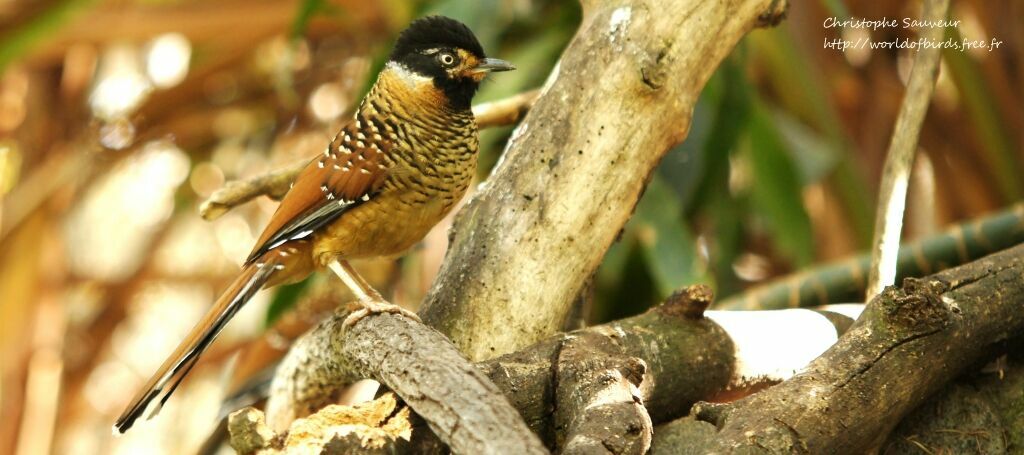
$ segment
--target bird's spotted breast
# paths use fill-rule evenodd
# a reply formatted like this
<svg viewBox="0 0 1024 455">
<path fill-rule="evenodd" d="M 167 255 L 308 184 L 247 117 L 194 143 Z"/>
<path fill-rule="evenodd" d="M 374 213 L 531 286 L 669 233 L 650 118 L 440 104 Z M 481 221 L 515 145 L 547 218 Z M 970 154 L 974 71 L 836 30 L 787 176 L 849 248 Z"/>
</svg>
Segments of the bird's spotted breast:
<svg viewBox="0 0 1024 455">
<path fill-rule="evenodd" d="M 335 166 L 329 161 L 342 155 L 354 155 L 350 162 L 361 163 L 363 158 L 373 161 L 375 167 L 367 170 L 383 174 L 379 189 L 364 202 L 350 209 L 316 236 L 314 254 L 319 264 L 324 265 L 337 258 L 343 259 L 400 254 L 423 238 L 461 199 L 472 179 L 475 168 L 478 145 L 477 128 L 471 111 L 451 109 L 437 98 L 441 94 L 429 88 L 411 85 L 400 75 L 385 71 L 362 103 L 351 128 L 344 130 L 323 158 L 324 166 Z"/>
</svg>

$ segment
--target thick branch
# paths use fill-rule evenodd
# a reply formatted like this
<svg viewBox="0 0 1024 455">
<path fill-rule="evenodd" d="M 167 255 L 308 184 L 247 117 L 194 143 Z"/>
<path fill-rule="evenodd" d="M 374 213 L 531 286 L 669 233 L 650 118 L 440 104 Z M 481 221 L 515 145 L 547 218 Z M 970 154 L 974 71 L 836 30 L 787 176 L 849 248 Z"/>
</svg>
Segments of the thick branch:
<svg viewBox="0 0 1024 455">
<path fill-rule="evenodd" d="M 614 353 L 620 349 L 608 337 L 584 332 L 566 339 L 561 348 L 556 363 L 555 416 L 556 428 L 564 430 L 564 437 L 559 437 L 558 446 L 562 454 L 612 453 L 644 455 L 650 447 L 653 429 L 651 419 L 643 403 L 641 388 L 646 370 L 646 364 L 640 359 Z"/>
<path fill-rule="evenodd" d="M 1019 453 L 1024 446 L 1024 401 L 1020 400 L 1024 385 L 1024 337 L 1018 336 L 1006 346 L 1007 354 L 976 370 L 972 368 L 944 389 L 929 397 L 927 401 L 905 417 L 889 436 L 880 453 L 982 453 L 986 454 Z"/>
<path fill-rule="evenodd" d="M 720 429 L 715 442 L 700 449 L 709 452 L 736 452 L 859 453 L 869 451 L 912 409 L 966 368 L 995 353 L 992 347 L 1024 331 L 1024 244 L 969 264 L 921 279 L 907 279 L 901 288 L 889 288 L 871 302 L 857 323 L 839 342 L 811 364 L 804 372 L 772 388 L 729 405 L 699 405 L 695 408 L 701 419 L 712 421 Z"/>
<path fill-rule="evenodd" d="M 643 403 L 653 419 L 663 421 L 680 416 L 697 400 L 708 398 L 726 387 L 733 378 L 734 348 L 728 335 L 712 321 L 701 316 L 712 296 L 706 287 L 697 286 L 676 293 L 665 303 L 639 316 L 550 338 L 527 349 L 476 365 L 485 377 L 494 382 L 532 428 L 551 446 L 555 445 L 556 410 L 556 387 L 571 391 L 585 384 L 592 376 L 569 380 L 564 377 L 596 366 L 623 367 L 618 372 L 634 384 Z M 267 410 L 271 424 L 278 429 L 286 427 L 292 419 L 310 413 L 331 402 L 344 385 L 365 377 L 380 379 L 402 397 L 423 392 L 418 388 L 427 381 L 420 368 L 443 368 L 444 357 L 437 357 L 429 344 L 413 354 L 424 361 L 397 361 L 391 345 L 404 334 L 386 331 L 376 317 L 367 318 L 352 328 L 366 334 L 354 335 L 340 329 L 347 314 L 340 312 L 298 341 L 278 369 Z M 452 378 L 427 385 L 441 390 L 430 390 L 431 394 L 448 393 L 455 395 L 452 410 L 469 395 L 460 395 L 461 383 Z M 386 357 L 388 362 L 370 363 L 380 370 L 396 368 L 394 372 L 368 371 L 361 358 Z M 423 415 L 427 421 L 437 420 L 436 415 Z M 470 386 L 481 381 L 473 375 Z M 432 339 L 440 338 L 436 332 L 429 331 Z M 356 337 L 367 342 L 351 344 Z M 412 389 L 405 384 L 410 381 L 418 387 Z M 451 348 L 451 344 L 444 341 L 442 348 Z M 603 361 L 599 364 L 592 360 L 599 357 Z M 641 379 L 636 373 L 641 364 Z"/>
<path fill-rule="evenodd" d="M 268 418 L 272 427 L 279 430 L 285 428 L 296 418 L 306 415 L 328 403 L 340 384 L 362 378 L 373 378 L 395 391 L 415 412 L 426 420 L 434 432 L 457 453 L 547 453 L 544 447 L 493 383 L 462 356 L 450 342 L 437 332 L 405 316 L 388 313 L 366 315 L 347 328 L 344 313 L 329 319 L 298 341 L 283 361 L 271 387 L 271 395 L 267 405 Z"/>
<path fill-rule="evenodd" d="M 588 368 L 588 359 L 602 356 L 611 359 L 636 359 L 644 363 L 644 378 L 640 386 L 640 396 L 652 419 L 656 422 L 678 417 L 687 411 L 692 403 L 714 395 L 726 387 L 734 377 L 735 349 L 728 334 L 712 321 L 701 316 L 711 297 L 706 287 L 695 286 L 676 293 L 669 300 L 641 315 L 552 337 L 520 351 L 477 364 L 503 391 L 531 427 L 552 446 L 560 436 L 555 411 L 557 407 L 556 394 L 561 383 L 557 373 Z M 561 354 L 569 344 L 575 344 L 573 350 L 591 350 L 590 357 Z"/>
<path fill-rule="evenodd" d="M 230 182 L 212 194 L 199 208 L 200 214 L 205 220 L 213 220 L 219 217 L 235 206 L 242 204 L 258 196 L 267 195 L 274 199 L 280 199 L 286 194 L 295 178 L 309 161 L 307 158 L 263 174 L 246 179 Z M 538 96 L 539 90 L 532 90 L 505 99 L 479 105 L 473 108 L 479 128 L 509 125 L 515 123 L 532 105 Z"/>
<path fill-rule="evenodd" d="M 995 381 L 986 381 L 989 388 L 983 388 L 981 384 L 970 384 L 971 380 L 957 381 L 938 392 L 902 420 L 889 436 L 880 453 L 887 454 L 937 453 L 962 454 L 994 454 L 1019 453 L 1021 446 L 1012 447 L 1010 440 L 1014 435 L 1024 435 L 1024 429 L 1014 416 L 999 416 L 999 405 L 990 398 L 999 393 L 998 388 L 1009 388 L 994 374 Z M 1016 387 L 1007 401 L 1011 403 L 1019 399 L 1022 390 L 1019 383 L 1010 385 Z"/>
<path fill-rule="evenodd" d="M 586 2 L 582 25 L 543 89 L 541 97 L 512 135 L 503 159 L 483 188 L 458 215 L 445 263 L 420 313 L 425 322 L 447 334 L 470 359 L 480 360 L 515 351 L 551 335 L 563 327 L 575 300 L 632 212 L 647 179 L 665 151 L 685 137 L 696 98 L 715 67 L 747 31 L 780 15 L 787 3 L 776 0 L 730 0 L 712 3 L 695 0 L 619 0 L 611 2 Z"/>
<path fill-rule="evenodd" d="M 485 375 L 493 381 L 529 425 L 551 448 L 572 439 L 571 433 L 593 435 L 593 428 L 610 427 L 596 440 L 607 439 L 611 447 L 622 447 L 624 452 L 644 446 L 642 414 L 631 403 L 616 402 L 614 408 L 627 412 L 638 425 L 630 425 L 628 420 L 598 415 L 576 419 L 601 388 L 592 380 L 604 370 L 607 379 L 619 374 L 637 388 L 630 392 L 638 397 L 655 423 L 681 417 L 698 400 L 712 398 L 727 388 L 745 386 L 762 381 L 779 382 L 829 347 L 850 320 L 836 322 L 837 316 L 804 310 L 789 310 L 766 312 L 713 312 L 703 313 L 712 296 L 705 286 L 694 286 L 676 293 L 663 304 L 637 316 L 549 338 L 523 350 L 476 364 Z M 268 412 L 273 422 L 312 412 L 330 401 L 344 385 L 362 377 L 335 328 L 347 317 L 343 313 L 302 339 L 279 369 Z M 771 368 L 764 368 L 763 352 L 786 352 L 786 363 L 775 362 Z M 422 448 L 435 445 L 422 433 L 414 433 L 414 447 Z M 643 364 L 642 380 L 637 381 L 637 372 Z M 365 344 L 358 349 L 374 349 L 374 344 Z M 581 425 L 588 422 L 601 424 L 591 426 Z"/>
</svg>

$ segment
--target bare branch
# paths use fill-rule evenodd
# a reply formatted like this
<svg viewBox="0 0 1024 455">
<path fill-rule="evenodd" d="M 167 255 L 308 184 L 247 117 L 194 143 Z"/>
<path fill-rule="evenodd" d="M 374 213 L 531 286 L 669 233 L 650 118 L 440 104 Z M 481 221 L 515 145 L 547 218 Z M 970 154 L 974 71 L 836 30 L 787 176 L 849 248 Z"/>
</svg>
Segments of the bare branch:
<svg viewBox="0 0 1024 455">
<path fill-rule="evenodd" d="M 719 429 L 715 443 L 697 449 L 701 453 L 714 452 L 731 453 L 735 452 L 860 453 L 870 451 L 909 412 L 965 369 L 998 352 L 1000 343 L 1024 333 L 1024 244 L 968 264 L 921 279 L 907 279 L 901 288 L 889 288 L 871 301 L 856 324 L 835 345 L 807 367 L 804 372 L 776 386 L 728 405 L 699 405 L 694 407 L 699 419 L 714 422 Z"/>
<path fill-rule="evenodd" d="M 300 339 L 282 362 L 272 385 L 266 412 L 272 427 L 279 430 L 288 426 L 290 422 L 327 404 L 334 390 L 344 383 L 363 378 L 374 378 L 399 395 L 419 415 L 427 421 L 433 431 L 457 453 L 547 453 L 546 449 L 491 380 L 465 359 L 443 335 L 405 316 L 388 313 L 368 315 L 346 328 L 344 322 L 348 312 L 340 312 Z"/>
<path fill-rule="evenodd" d="M 643 403 L 641 388 L 647 366 L 641 359 L 614 353 L 619 350 L 608 337 L 585 332 L 567 339 L 560 349 L 556 366 L 557 386 L 555 393 L 555 427 L 565 429 L 565 435 L 559 439 L 560 452 L 564 454 L 610 453 L 643 455 L 650 447 L 653 429 L 651 419 Z"/>
<path fill-rule="evenodd" d="M 907 90 L 898 115 L 882 175 L 872 248 L 872 263 L 870 267 L 866 295 L 869 300 L 881 292 L 883 288 L 895 283 L 897 258 L 909 177 L 916 152 L 920 133 L 934 88 L 940 60 L 941 50 L 939 46 L 922 46 L 917 53 L 908 83 Z M 924 21 L 937 23 L 947 17 L 950 0 L 925 0 L 922 17 Z M 944 27 L 921 28 L 921 37 L 933 43 L 941 42 L 945 31 Z"/>
<path fill-rule="evenodd" d="M 535 89 L 500 100 L 481 104 L 473 107 L 473 111 L 479 128 L 485 128 L 510 125 L 516 123 L 533 105 L 540 93 L 540 89 Z"/>
<path fill-rule="evenodd" d="M 712 297 L 707 286 L 693 286 L 675 293 L 668 301 L 639 316 L 552 337 L 527 348 L 477 365 L 515 407 L 529 426 L 547 445 L 586 448 L 581 442 L 599 441 L 602 447 L 615 447 L 623 453 L 636 453 L 649 444 L 647 416 L 655 423 L 681 417 L 697 400 L 710 398 L 730 387 L 750 384 L 752 367 L 737 368 L 739 364 L 757 365 L 760 359 L 735 357 L 748 351 L 732 341 L 734 337 L 711 319 L 719 316 L 703 317 Z M 330 402 L 341 387 L 361 377 L 335 329 L 347 315 L 337 314 L 332 322 L 309 334 L 280 367 L 270 410 L 271 418 L 287 420 Z M 787 318 L 800 325 L 801 334 L 821 332 L 799 315 L 810 310 L 788 310 L 773 312 L 729 312 L 733 320 L 746 315 L 743 328 L 757 327 L 757 320 L 771 320 L 771 325 L 743 335 L 743 342 L 772 347 L 772 339 L 794 339 L 781 333 L 794 331 Z M 803 345 L 818 345 L 820 354 L 835 340 L 836 327 L 830 340 L 802 338 Z M 414 434 L 413 447 L 420 448 L 434 446 L 427 434 Z M 629 400 L 611 399 L 607 391 L 630 396 Z M 375 349 L 371 343 L 357 349 Z M 605 400 L 605 406 L 589 406 Z M 801 368 L 806 360 L 791 369 Z"/>
<path fill-rule="evenodd" d="M 201 216 L 206 220 L 210 221 L 218 218 L 235 206 L 245 203 L 254 198 L 264 194 L 274 199 L 281 199 L 289 190 L 293 181 L 309 160 L 302 159 L 285 166 L 257 176 L 242 180 L 228 182 L 223 188 L 219 189 L 200 205 L 199 210 Z"/>
<path fill-rule="evenodd" d="M 550 338 L 527 349 L 476 365 L 486 380 L 493 381 L 504 396 L 499 401 L 510 400 L 521 416 L 550 446 L 556 445 L 555 432 L 568 445 L 577 436 L 608 442 L 607 446 L 623 448 L 622 453 L 639 453 L 650 444 L 650 420 L 663 421 L 682 415 L 695 401 L 713 396 L 733 381 L 734 347 L 728 334 L 701 313 L 713 297 L 706 286 L 695 286 L 677 293 L 665 303 L 635 317 Z M 386 357 L 388 361 L 379 368 L 405 368 L 391 374 L 412 377 L 382 381 L 400 387 L 394 390 L 401 396 L 420 394 L 423 385 L 430 394 L 451 393 L 457 397 L 462 390 L 447 390 L 462 383 L 447 379 L 429 383 L 416 362 L 403 357 L 395 357 L 384 338 L 358 345 L 347 345 L 353 335 L 342 335 L 339 329 L 347 315 L 341 312 L 303 338 L 279 367 L 267 411 L 276 428 L 286 426 L 288 421 L 331 402 L 337 390 L 369 373 L 350 358 Z M 437 357 L 429 345 L 415 354 L 432 367 L 445 367 L 445 357 Z M 602 406 L 588 406 L 607 399 L 610 391 L 625 393 L 629 400 L 610 400 Z M 448 398 L 451 412 L 461 412 L 461 402 L 470 397 Z M 413 435 L 420 440 L 417 446 L 429 445 L 422 435 Z M 438 414 L 422 416 L 429 422 L 438 420 Z M 402 333 L 392 332 L 387 336 L 402 337 Z M 371 377 L 380 378 L 379 372 L 369 372 Z M 469 384 L 475 387 L 480 379 L 473 379 Z M 413 380 L 417 388 L 406 385 Z M 384 333 L 385 327 L 372 330 Z"/>
</svg>

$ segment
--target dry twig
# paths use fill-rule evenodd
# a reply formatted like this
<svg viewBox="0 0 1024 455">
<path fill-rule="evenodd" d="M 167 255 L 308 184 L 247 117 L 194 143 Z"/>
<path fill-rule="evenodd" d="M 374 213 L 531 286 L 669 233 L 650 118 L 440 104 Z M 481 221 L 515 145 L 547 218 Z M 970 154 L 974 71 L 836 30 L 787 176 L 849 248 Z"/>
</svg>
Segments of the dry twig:
<svg viewBox="0 0 1024 455">
<path fill-rule="evenodd" d="M 867 301 L 879 294 L 885 286 L 895 283 L 897 259 L 909 178 L 921 130 L 934 88 L 939 65 L 941 50 L 938 46 L 923 46 L 917 53 L 907 87 L 907 91 L 898 115 L 883 172 L 876 215 L 871 264 L 866 295 Z M 938 22 L 946 18 L 950 0 L 925 0 L 922 20 Z M 923 28 L 921 37 L 933 43 L 941 42 L 946 28 L 940 27 Z"/>
</svg>

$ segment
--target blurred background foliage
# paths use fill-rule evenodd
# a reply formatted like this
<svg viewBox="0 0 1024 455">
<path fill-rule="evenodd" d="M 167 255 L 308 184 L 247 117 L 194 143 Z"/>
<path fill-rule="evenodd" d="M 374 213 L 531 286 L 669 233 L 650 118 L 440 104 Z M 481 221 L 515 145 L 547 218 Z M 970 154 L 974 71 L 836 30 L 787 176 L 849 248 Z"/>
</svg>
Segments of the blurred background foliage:
<svg viewBox="0 0 1024 455">
<path fill-rule="evenodd" d="M 113 440 L 108 427 L 132 392 L 169 352 L 236 270 L 276 205 L 264 197 L 208 223 L 196 215 L 197 205 L 228 180 L 250 177 L 320 151 L 372 81 L 398 31 L 415 17 L 436 12 L 458 18 L 475 30 L 489 53 L 515 62 L 520 69 L 484 84 L 477 102 L 493 100 L 541 86 L 582 19 L 575 1 L 539 0 L 423 1 L 281 0 L 0 0 L 0 359 L 0 453 L 182 453 L 196 450 L 210 431 L 222 396 L 273 362 L 294 338 L 345 297 L 327 275 L 262 293 L 231 325 L 158 420 Z M 753 285 L 862 251 L 869 244 L 878 178 L 913 56 L 908 50 L 826 50 L 821 43 L 832 38 L 890 40 L 914 36 L 911 29 L 824 29 L 825 17 L 919 17 L 919 2 L 792 0 L 788 18 L 774 29 L 753 31 L 718 68 L 696 105 L 688 138 L 665 156 L 629 222 L 593 280 L 590 323 L 637 313 L 688 283 L 711 283 L 720 297 L 735 296 Z M 962 23 L 950 37 L 1004 41 L 997 51 L 945 51 L 935 96 L 926 119 L 911 185 L 904 239 L 927 237 L 948 225 L 1006 207 L 1024 196 L 1024 1 L 956 1 L 952 15 Z M 447 220 L 404 259 L 358 264 L 365 275 L 396 302 L 414 309 L 428 288 L 445 252 Z M 482 131 L 480 181 L 498 162 L 511 127 Z"/>
</svg>

